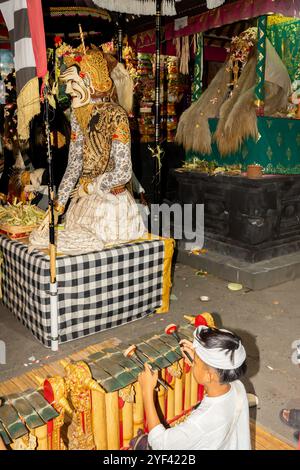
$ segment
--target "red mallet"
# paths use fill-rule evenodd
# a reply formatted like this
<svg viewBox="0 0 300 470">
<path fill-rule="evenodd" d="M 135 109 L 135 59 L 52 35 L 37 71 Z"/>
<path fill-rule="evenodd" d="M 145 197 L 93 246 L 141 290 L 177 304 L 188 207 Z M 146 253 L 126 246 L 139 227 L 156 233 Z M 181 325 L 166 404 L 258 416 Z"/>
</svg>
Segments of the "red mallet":
<svg viewBox="0 0 300 470">
<path fill-rule="evenodd" d="M 180 344 L 181 339 L 180 338 L 177 331 L 177 325 L 175 324 L 169 324 L 165 329 L 165 333 L 169 335 L 172 335 L 177 341 Z M 183 352 L 192 364 L 193 360 L 188 352 L 184 351 Z"/>
<path fill-rule="evenodd" d="M 137 352 L 137 347 L 136 345 L 132 345 L 128 347 L 123 353 L 124 356 L 133 360 L 135 360 L 144 370 L 144 363 L 142 359 L 139 356 Z M 158 380 L 157 380 L 160 385 L 167 390 L 168 390 L 167 386 L 166 385 L 162 380 L 158 378 Z M 152 375 L 153 374 L 153 370 L 151 370 Z M 151 366 L 150 364 L 150 368 L 152 369 Z"/>
</svg>

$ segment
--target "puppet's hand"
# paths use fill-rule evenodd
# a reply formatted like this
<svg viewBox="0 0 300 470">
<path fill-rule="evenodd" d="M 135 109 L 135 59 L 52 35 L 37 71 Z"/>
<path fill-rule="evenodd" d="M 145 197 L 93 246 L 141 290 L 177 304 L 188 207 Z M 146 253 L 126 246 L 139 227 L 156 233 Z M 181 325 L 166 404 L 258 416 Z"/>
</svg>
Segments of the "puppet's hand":
<svg viewBox="0 0 300 470">
<path fill-rule="evenodd" d="M 70 197 L 70 198 L 75 200 L 80 198 L 83 197 L 87 196 L 88 194 L 85 189 L 83 185 L 79 185 L 71 192 Z"/>
<path fill-rule="evenodd" d="M 50 220 L 50 210 L 48 209 L 44 218 L 37 230 L 41 235 L 45 235 L 48 233 Z M 56 225 L 58 221 L 59 214 L 55 209 L 54 211 L 54 225 Z"/>
</svg>

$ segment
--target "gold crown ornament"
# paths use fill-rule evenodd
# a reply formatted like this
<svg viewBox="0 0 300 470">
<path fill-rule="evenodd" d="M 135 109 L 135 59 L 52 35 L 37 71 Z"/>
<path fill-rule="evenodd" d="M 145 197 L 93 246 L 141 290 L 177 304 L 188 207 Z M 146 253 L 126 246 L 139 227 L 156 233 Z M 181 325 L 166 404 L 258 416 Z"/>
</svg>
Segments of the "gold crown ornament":
<svg viewBox="0 0 300 470">
<path fill-rule="evenodd" d="M 103 52 L 95 46 L 85 50 L 82 45 L 75 49 L 68 45 L 63 43 L 56 51 L 57 57 L 62 57 L 63 61 L 68 68 L 72 66 L 77 65 L 80 69 L 80 75 L 83 79 L 86 73 L 88 73 L 90 77 L 93 88 L 97 91 L 102 93 L 109 92 L 112 87 L 112 81 L 109 74 L 109 70 L 107 61 L 104 56 Z"/>
<path fill-rule="evenodd" d="M 258 31 L 257 27 L 251 27 L 244 31 L 238 36 L 232 37 L 231 44 L 229 48 L 227 48 L 227 52 L 229 52 L 230 62 L 234 63 L 236 61 L 241 63 L 244 65 L 247 61 L 252 48 L 256 45 L 257 41 L 257 37 Z"/>
</svg>

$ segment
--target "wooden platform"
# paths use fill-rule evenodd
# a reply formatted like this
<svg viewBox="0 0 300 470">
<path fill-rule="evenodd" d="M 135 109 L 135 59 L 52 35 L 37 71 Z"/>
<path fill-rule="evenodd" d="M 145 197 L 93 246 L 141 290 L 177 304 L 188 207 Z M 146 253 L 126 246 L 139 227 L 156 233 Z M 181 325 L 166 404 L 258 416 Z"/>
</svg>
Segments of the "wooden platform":
<svg viewBox="0 0 300 470">
<path fill-rule="evenodd" d="M 252 450 L 296 450 L 296 447 L 292 446 L 281 440 L 276 437 L 267 430 L 253 421 L 251 419 L 250 423 L 251 437 Z"/>
<path fill-rule="evenodd" d="M 18 393 L 24 391 L 29 388 L 40 388 L 45 378 L 57 375 L 64 376 L 64 369 L 59 360 L 33 370 L 25 374 L 0 383 L 0 396 L 5 394 Z M 274 436 L 268 431 L 254 422 L 255 421 L 251 421 L 250 426 L 251 431 L 252 449 L 255 450 L 296 450 L 296 446 L 292 446 Z M 111 339 L 95 345 L 92 345 L 80 351 L 74 353 L 66 357 L 64 360 L 72 360 L 77 361 L 86 359 L 89 355 L 97 352 L 109 347 L 114 347 L 120 344 L 120 341 L 116 338 Z"/>
</svg>

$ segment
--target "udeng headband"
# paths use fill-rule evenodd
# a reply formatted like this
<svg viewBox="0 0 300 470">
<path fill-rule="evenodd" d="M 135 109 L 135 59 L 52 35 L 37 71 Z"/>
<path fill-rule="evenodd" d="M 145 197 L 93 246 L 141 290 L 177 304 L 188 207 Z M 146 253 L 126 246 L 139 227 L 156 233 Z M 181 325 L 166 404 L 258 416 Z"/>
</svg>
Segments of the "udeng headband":
<svg viewBox="0 0 300 470">
<path fill-rule="evenodd" d="M 199 332 L 209 327 L 201 325 L 195 330 L 194 335 L 195 338 L 193 342 L 193 346 L 196 353 L 203 362 L 212 367 L 219 369 L 228 370 L 235 369 L 241 366 L 244 362 L 246 358 L 246 351 L 240 340 L 239 348 L 233 351 L 218 348 L 208 349 L 201 345 L 196 336 Z M 231 333 L 227 330 L 222 329 L 218 330 L 221 331 Z"/>
</svg>

